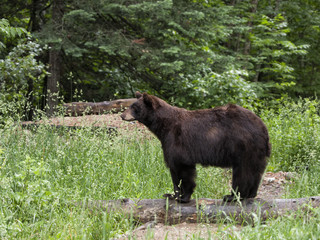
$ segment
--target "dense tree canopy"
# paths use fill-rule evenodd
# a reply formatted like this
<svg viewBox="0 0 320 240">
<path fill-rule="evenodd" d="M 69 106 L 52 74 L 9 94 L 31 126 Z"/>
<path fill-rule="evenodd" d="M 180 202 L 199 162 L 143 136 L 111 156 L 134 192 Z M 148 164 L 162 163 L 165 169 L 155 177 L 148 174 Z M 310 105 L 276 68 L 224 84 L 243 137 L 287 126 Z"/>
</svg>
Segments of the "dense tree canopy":
<svg viewBox="0 0 320 240">
<path fill-rule="evenodd" d="M 45 104 L 57 105 L 57 97 L 67 102 L 77 100 L 102 101 L 115 98 L 132 96 L 134 90 L 147 91 L 156 94 L 178 105 L 192 108 L 201 107 L 208 107 L 229 102 L 239 103 L 253 99 L 265 97 L 277 97 L 284 93 L 294 96 L 313 96 L 319 94 L 320 74 L 319 68 L 320 59 L 317 55 L 320 50 L 320 2 L 316 0 L 311 1 L 297 0 L 290 1 L 278 0 L 267 1 L 263 0 L 163 0 L 159 1 L 151 0 L 102 0 L 76 1 L 46 0 L 14 1 L 4 0 L 0 5 L 0 66 L 2 73 L 0 94 L 3 102 L 7 90 L 19 86 L 19 94 L 26 96 L 30 105 L 44 108 Z M 21 74 L 15 74 L 17 67 L 21 67 Z M 25 54 L 16 55 L 17 49 Z M 31 44 L 35 44 L 34 50 L 30 49 Z M 15 64 L 20 60 L 24 64 Z M 29 69 L 29 75 L 24 73 Z M 52 94 L 58 95 L 52 98 Z"/>
</svg>

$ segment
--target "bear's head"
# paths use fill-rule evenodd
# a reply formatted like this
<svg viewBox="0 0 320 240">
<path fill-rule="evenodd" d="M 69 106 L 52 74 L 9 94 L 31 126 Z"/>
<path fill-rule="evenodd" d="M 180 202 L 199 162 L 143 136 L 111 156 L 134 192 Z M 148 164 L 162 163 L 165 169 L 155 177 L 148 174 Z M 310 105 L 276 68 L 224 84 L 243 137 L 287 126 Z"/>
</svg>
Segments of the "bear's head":
<svg viewBox="0 0 320 240">
<path fill-rule="evenodd" d="M 160 99 L 154 96 L 144 93 L 143 94 L 137 91 L 135 95 L 136 95 L 137 101 L 133 103 L 130 107 L 121 114 L 121 118 L 126 121 L 132 121 L 137 120 L 142 123 L 146 124 L 152 120 L 152 116 L 153 116 L 156 109 L 160 107 L 161 103 Z"/>
</svg>

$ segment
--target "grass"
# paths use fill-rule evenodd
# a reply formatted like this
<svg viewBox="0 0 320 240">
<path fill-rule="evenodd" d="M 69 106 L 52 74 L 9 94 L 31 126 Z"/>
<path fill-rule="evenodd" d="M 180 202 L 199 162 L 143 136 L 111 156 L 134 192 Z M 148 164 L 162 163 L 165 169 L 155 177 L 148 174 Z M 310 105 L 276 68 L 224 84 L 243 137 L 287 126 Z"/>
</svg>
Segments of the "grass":
<svg viewBox="0 0 320 240">
<path fill-rule="evenodd" d="M 259 222 L 258 220 L 253 228 L 252 225 L 242 226 L 241 228 L 237 227 L 231 224 L 227 225 L 220 225 L 218 230 L 215 236 L 216 239 L 243 239 L 254 240 L 258 239 L 265 240 L 274 239 L 281 240 L 279 239 L 288 240 L 319 239 L 320 233 L 320 209 L 306 208 L 293 213 L 288 213 L 287 215 L 272 219 L 265 222 Z"/>
<path fill-rule="evenodd" d="M 111 138 L 104 129 L 93 131 L 89 128 L 70 132 L 66 131 L 54 131 L 49 128 L 41 127 L 33 131 L 21 130 L 13 124 L 6 124 L 0 131 L 0 239 L 108 239 L 116 237 L 135 228 L 137 223 L 115 211 L 108 214 L 104 212 L 91 212 L 84 208 L 75 206 L 70 202 L 83 200 L 133 198 L 162 198 L 163 193 L 172 192 L 172 185 L 169 173 L 165 166 L 159 141 L 152 137 L 143 138 L 139 132 L 127 131 Z M 268 170 L 277 171 L 281 170 L 298 172 L 299 176 L 288 188 L 288 197 L 305 197 L 320 194 L 319 164 L 320 154 L 320 119 L 317 112 L 318 106 L 317 101 L 301 100 L 297 103 L 283 100 L 276 108 L 261 111 L 261 116 L 269 128 L 273 149 Z M 254 226 L 244 226 L 240 229 L 233 224 L 220 224 L 217 233 L 212 234 L 213 238 L 230 239 L 314 239 L 320 235 L 320 213 L 318 209 L 310 209 L 275 219 L 271 219 L 263 223 L 258 221 Z M 228 182 L 230 175 L 228 171 L 215 168 L 198 168 L 197 188 L 192 198 L 220 198 L 229 191 Z M 194 239 L 201 239 L 196 235 Z"/>
<path fill-rule="evenodd" d="M 122 135 L 111 137 L 103 130 L 94 132 L 89 129 L 75 131 L 70 133 L 66 132 L 56 131 L 43 127 L 31 132 L 11 125 L 0 131 L 0 207 L 1 211 L 0 220 L 0 239 L 7 239 L 17 238 L 22 239 L 66 239 L 81 238 L 90 239 L 111 238 L 135 227 L 135 223 L 117 213 L 109 214 L 93 214 L 84 209 L 75 208 L 70 202 L 80 200 L 135 198 L 162 198 L 162 194 L 166 192 L 172 192 L 172 185 L 169 173 L 162 159 L 162 152 L 159 141 L 152 137 L 148 138 L 139 137 L 139 133 L 132 133 L 128 136 Z M 220 169 L 207 168 L 200 171 L 198 181 L 199 186 L 194 196 L 221 198 L 228 190 L 225 177 L 222 181 L 220 175 L 226 173 Z"/>
<path fill-rule="evenodd" d="M 312 166 L 319 165 L 320 153 L 320 117 L 318 113 L 319 106 L 319 102 L 315 100 L 304 99 L 297 102 L 291 100 L 283 99 L 271 104 L 275 107 L 265 110 L 263 110 L 260 115 L 268 127 L 272 146 L 272 156 L 270 160 L 269 169 L 275 171 L 283 170 L 286 171 L 301 171 L 312 168 Z"/>
</svg>

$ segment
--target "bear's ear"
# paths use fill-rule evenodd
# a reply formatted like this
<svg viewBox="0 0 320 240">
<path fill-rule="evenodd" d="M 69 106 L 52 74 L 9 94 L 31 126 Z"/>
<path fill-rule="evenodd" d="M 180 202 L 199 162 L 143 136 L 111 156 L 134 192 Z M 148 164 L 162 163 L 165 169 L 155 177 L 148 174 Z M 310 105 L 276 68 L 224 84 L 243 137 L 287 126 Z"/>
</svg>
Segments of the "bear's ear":
<svg viewBox="0 0 320 240">
<path fill-rule="evenodd" d="M 135 95 L 138 100 L 142 95 L 139 91 L 136 91 Z"/>
<path fill-rule="evenodd" d="M 146 106 L 150 108 L 155 109 L 157 105 L 157 103 L 156 99 L 152 96 L 147 94 L 148 93 L 143 93 L 143 100 Z"/>
</svg>

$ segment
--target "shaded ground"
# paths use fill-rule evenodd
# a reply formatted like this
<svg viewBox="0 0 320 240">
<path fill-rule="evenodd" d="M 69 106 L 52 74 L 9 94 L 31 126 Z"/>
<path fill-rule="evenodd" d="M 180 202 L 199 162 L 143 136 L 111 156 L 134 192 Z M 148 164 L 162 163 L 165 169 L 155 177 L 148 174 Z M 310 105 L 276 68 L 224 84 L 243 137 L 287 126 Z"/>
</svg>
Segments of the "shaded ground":
<svg viewBox="0 0 320 240">
<path fill-rule="evenodd" d="M 174 226 L 168 226 L 161 224 L 154 225 L 152 224 L 146 224 L 138 228 L 132 232 L 122 236 L 118 239 L 173 239 L 183 239 L 198 238 L 207 239 L 214 238 L 214 234 L 219 230 L 216 224 L 190 224 L 182 223 Z M 148 133 L 148 130 L 143 125 L 137 122 L 126 122 L 122 121 L 119 114 L 109 114 L 105 115 L 91 115 L 76 117 L 53 118 L 45 121 L 45 123 L 50 125 L 77 126 L 114 127 L 120 130 L 137 130 Z M 293 177 L 293 173 L 279 172 L 274 173 L 270 172 L 267 172 L 264 177 L 262 184 L 259 189 L 257 198 L 270 199 L 281 198 L 285 193 L 285 183 L 290 182 Z M 25 122 L 25 124 L 29 124 L 33 122 Z M 235 226 L 235 228 L 240 228 L 240 226 Z M 37 123 L 43 123 L 42 121 Z"/>
</svg>

